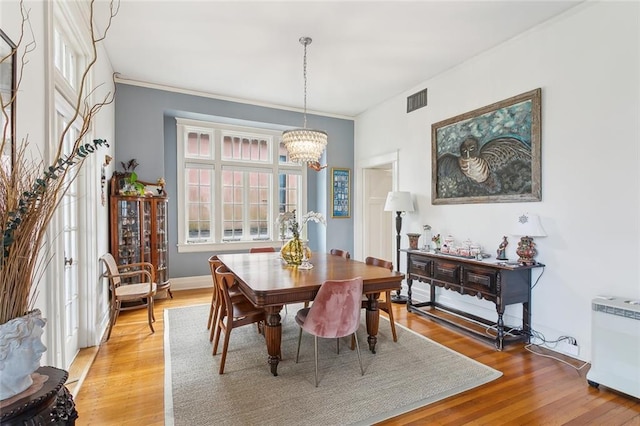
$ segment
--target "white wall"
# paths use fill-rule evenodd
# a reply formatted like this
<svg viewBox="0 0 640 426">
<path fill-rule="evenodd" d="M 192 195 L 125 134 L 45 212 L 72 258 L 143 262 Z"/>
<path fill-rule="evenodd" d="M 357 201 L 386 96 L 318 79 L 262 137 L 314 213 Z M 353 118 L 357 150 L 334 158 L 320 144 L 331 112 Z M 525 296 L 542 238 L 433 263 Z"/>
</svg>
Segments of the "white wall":
<svg viewBox="0 0 640 426">
<path fill-rule="evenodd" d="M 100 168 L 107 154 L 114 157 L 114 104 L 106 106 L 97 114 L 89 137 L 105 139 L 111 144 L 111 148 L 102 150 L 96 155 L 88 158 L 84 166 L 88 181 L 87 199 L 92 201 L 93 207 L 89 213 L 89 228 L 91 232 L 84 235 L 89 250 L 86 254 L 90 280 L 82 283 L 82 292 L 91 297 L 82 306 L 85 334 L 81 336 L 81 345 L 95 345 L 106 324 L 108 313 L 108 289 L 103 281 L 99 279 L 98 256 L 108 251 L 108 193 L 105 206 L 100 202 Z M 49 134 L 47 113 L 52 94 L 46 95 L 51 88 L 48 84 L 49 48 L 50 15 L 51 7 L 46 1 L 25 1 L 25 7 L 29 12 L 35 49 L 27 55 L 28 62 L 24 68 L 19 93 L 17 97 L 16 122 L 16 137 L 18 141 L 28 139 L 30 148 L 41 158 L 46 151 L 46 143 L 52 139 Z M 55 330 L 55 305 L 57 298 L 54 286 L 62 284 L 52 279 L 46 273 L 37 288 L 38 294 L 35 304 L 49 321 L 43 340 L 50 349 L 63 345 L 63 338 Z M 15 0 L 1 0 L 0 5 L 0 28 L 15 42 L 19 40 L 21 20 L 19 2 Z M 94 94 L 96 99 L 102 99 L 108 91 L 113 92 L 112 76 L 113 70 L 103 48 L 99 46 L 98 51 L 99 59 L 94 67 L 93 85 L 98 87 Z M 43 355 L 41 365 L 56 365 L 55 354 L 50 350 Z M 107 169 L 107 178 L 111 176 L 115 166 L 113 162 Z M 26 40 L 31 40 L 31 35 L 27 29 Z M 96 18 L 99 24 L 104 24 L 104 19 Z M 59 258 L 62 253 L 51 253 Z M 24 44 L 17 55 L 21 56 Z"/>
<path fill-rule="evenodd" d="M 416 194 L 417 212 L 405 216 L 402 232 L 420 232 L 423 224 L 431 224 L 434 233 L 451 234 L 459 241 L 471 238 L 493 255 L 503 235 L 508 235 L 511 221 L 520 213 L 526 211 L 539 214 L 548 237 L 537 239 L 538 260 L 547 266 L 532 294 L 532 327 L 550 339 L 563 335 L 575 336 L 580 347 L 580 358 L 590 360 L 590 300 L 597 295 L 604 294 L 640 298 L 640 242 L 639 221 L 640 180 L 638 169 L 640 137 L 640 44 L 639 25 L 640 7 L 638 2 L 588 2 L 570 11 L 403 93 L 364 113 L 356 119 L 356 162 L 386 152 L 395 144 L 399 149 L 399 188 Z M 539 87 L 542 89 L 542 202 L 442 205 L 431 205 L 431 124 Z M 443 302 L 453 304 L 495 320 L 495 310 L 490 303 L 439 289 Z M 407 114 L 405 109 L 407 96 L 428 87 L 428 107 Z M 515 326 L 521 317 L 520 305 L 507 309 L 506 323 Z M 516 237 L 510 236 L 507 256 L 515 258 Z M 409 244 L 403 235 L 403 248 Z M 361 231 L 356 227 L 356 242 Z M 534 281 L 540 272 L 533 272 Z"/>
</svg>

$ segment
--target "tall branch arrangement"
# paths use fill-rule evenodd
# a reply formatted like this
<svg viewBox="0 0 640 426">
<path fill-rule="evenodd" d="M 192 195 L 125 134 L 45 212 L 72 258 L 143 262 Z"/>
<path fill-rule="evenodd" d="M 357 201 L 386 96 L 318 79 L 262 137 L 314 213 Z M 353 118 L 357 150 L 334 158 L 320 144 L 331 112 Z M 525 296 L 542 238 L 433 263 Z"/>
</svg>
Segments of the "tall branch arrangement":
<svg viewBox="0 0 640 426">
<path fill-rule="evenodd" d="M 102 107 L 113 102 L 115 91 L 107 93 L 101 100 L 91 102 L 96 89 L 87 89 L 87 83 L 92 69 L 98 59 L 97 46 L 105 37 L 118 10 L 117 4 L 110 2 L 110 14 L 104 31 L 98 32 L 94 26 L 94 0 L 90 4 L 90 19 L 88 24 L 90 36 L 91 50 L 87 64 L 82 73 L 77 96 L 69 123 L 55 138 L 55 142 L 52 146 L 53 158 L 48 161 L 33 159 L 27 152 L 28 141 L 26 137 L 16 148 L 13 164 L 0 164 L 0 222 L 2 237 L 2 248 L 0 252 L 0 324 L 25 314 L 33 307 L 37 293 L 37 284 L 42 277 L 51 255 L 39 256 L 44 247 L 47 229 L 57 209 L 86 158 L 100 148 L 109 146 L 105 140 L 99 138 L 87 143 L 86 138 L 93 120 Z M 16 97 L 27 62 L 27 55 L 36 48 L 28 12 L 22 1 L 20 7 L 22 18 L 20 35 L 15 50 L 0 59 L 0 63 L 9 60 L 16 51 L 22 51 L 18 65 L 16 88 L 11 96 Z M 5 152 L 5 144 L 13 143 L 6 124 L 2 130 L 1 152 Z M 9 119 L 8 109 L 13 99 L 8 102 L 1 101 L 2 113 L 7 124 Z M 79 118 L 81 125 L 77 135 L 71 134 L 72 124 Z M 73 146 L 68 153 L 64 151 L 65 141 L 72 137 Z M 32 41 L 25 41 L 30 33 Z"/>
</svg>

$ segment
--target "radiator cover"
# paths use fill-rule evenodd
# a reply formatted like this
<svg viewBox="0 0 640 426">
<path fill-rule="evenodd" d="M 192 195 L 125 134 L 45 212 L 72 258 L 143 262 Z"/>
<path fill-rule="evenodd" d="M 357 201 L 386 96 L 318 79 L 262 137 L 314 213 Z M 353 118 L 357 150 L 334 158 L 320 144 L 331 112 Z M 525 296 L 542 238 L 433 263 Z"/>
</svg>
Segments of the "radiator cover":
<svg viewBox="0 0 640 426">
<path fill-rule="evenodd" d="M 640 399 L 640 301 L 621 297 L 600 296 L 592 300 L 592 366 L 587 375 L 589 385 L 596 387 L 600 384 Z"/>
</svg>

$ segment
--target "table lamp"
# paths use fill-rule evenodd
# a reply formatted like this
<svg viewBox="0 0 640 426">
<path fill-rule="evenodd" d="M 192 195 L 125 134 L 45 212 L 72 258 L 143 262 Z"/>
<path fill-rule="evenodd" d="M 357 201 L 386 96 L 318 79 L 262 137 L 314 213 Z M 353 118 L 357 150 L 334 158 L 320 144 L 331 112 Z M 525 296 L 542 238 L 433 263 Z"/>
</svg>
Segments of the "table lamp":
<svg viewBox="0 0 640 426">
<path fill-rule="evenodd" d="M 518 263 L 525 265 L 536 265 L 535 256 L 537 253 L 533 239 L 533 237 L 545 237 L 547 235 L 541 225 L 539 216 L 534 214 L 524 213 L 518 217 L 512 233 L 513 235 L 521 237 L 516 252 L 519 256 Z"/>
<path fill-rule="evenodd" d="M 399 273 L 400 265 L 400 247 L 402 223 L 402 212 L 410 212 L 414 211 L 413 203 L 410 192 L 406 191 L 393 191 L 388 193 L 383 211 L 395 211 L 397 215 L 396 218 L 396 243 L 397 257 L 396 268 Z M 401 295 L 401 289 L 396 290 L 396 295 L 392 296 L 391 301 L 394 303 L 407 303 L 407 298 Z"/>
</svg>

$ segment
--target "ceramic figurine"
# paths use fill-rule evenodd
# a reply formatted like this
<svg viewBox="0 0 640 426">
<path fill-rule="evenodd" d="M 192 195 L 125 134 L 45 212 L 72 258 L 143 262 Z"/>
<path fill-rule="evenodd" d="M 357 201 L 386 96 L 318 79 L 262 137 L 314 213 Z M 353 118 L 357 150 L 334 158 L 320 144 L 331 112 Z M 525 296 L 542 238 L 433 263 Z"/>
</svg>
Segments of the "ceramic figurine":
<svg viewBox="0 0 640 426">
<path fill-rule="evenodd" d="M 503 239 L 499 246 L 497 250 L 497 255 L 496 259 L 499 260 L 508 260 L 506 256 L 506 248 L 508 244 L 507 237 L 508 236 L 503 236 Z"/>
</svg>

